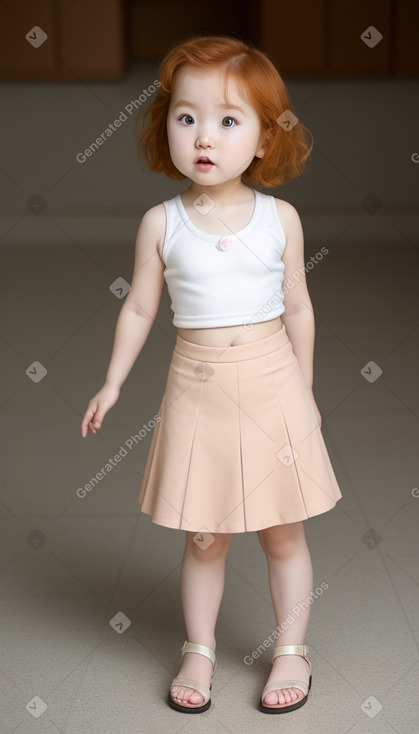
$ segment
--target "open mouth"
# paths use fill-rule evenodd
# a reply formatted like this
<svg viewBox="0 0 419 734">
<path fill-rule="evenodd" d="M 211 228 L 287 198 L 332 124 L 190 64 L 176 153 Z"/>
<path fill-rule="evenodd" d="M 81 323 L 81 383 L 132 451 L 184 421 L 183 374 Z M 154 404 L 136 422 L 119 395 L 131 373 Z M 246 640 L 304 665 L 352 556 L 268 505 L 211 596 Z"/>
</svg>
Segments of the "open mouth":
<svg viewBox="0 0 419 734">
<path fill-rule="evenodd" d="M 215 164 L 206 156 L 201 156 L 195 161 L 196 165 L 209 167 Z"/>
</svg>

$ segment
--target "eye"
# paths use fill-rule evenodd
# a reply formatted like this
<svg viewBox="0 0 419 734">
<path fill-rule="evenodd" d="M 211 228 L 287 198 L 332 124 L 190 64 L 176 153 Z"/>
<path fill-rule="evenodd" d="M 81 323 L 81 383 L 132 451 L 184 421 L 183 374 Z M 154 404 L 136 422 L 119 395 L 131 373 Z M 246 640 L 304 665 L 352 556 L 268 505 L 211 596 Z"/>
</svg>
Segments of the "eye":
<svg viewBox="0 0 419 734">
<path fill-rule="evenodd" d="M 186 113 L 177 119 L 182 120 L 184 118 L 188 118 L 190 122 L 191 120 L 192 122 L 192 123 L 186 122 L 187 125 L 192 124 L 194 122 L 192 116 Z"/>
<path fill-rule="evenodd" d="M 230 121 L 235 124 L 237 124 L 237 122 L 234 118 L 230 116 L 227 116 L 223 118 L 222 123 L 223 123 L 223 125 L 226 120 Z M 234 125 L 232 124 L 227 124 L 226 127 L 231 127 Z"/>
</svg>

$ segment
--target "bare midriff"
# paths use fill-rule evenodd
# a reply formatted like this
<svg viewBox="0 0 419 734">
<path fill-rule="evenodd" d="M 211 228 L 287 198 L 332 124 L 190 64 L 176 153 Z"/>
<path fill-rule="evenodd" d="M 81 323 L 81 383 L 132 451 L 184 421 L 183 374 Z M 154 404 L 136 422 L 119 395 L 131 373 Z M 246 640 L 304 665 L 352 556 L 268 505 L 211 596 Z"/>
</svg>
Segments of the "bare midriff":
<svg viewBox="0 0 419 734">
<path fill-rule="evenodd" d="M 204 329 L 178 328 L 177 333 L 183 339 L 200 345 L 221 347 L 234 346 L 259 340 L 269 336 L 281 330 L 283 326 L 280 316 L 268 321 L 258 323 L 242 325 L 242 324 L 231 326 Z"/>
</svg>

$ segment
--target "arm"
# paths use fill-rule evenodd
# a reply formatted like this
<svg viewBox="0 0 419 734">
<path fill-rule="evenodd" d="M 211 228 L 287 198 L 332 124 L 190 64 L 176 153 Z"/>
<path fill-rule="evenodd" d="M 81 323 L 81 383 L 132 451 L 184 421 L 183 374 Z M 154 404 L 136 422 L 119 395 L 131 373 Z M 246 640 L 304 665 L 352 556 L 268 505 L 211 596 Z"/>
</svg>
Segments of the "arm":
<svg viewBox="0 0 419 734">
<path fill-rule="evenodd" d="M 112 353 L 107 373 L 106 372 L 105 384 L 116 387 L 120 389 L 125 381 L 143 346 L 149 334 L 153 322 L 152 318 L 136 312 L 124 304 L 119 315 L 116 325 Z"/>
<path fill-rule="evenodd" d="M 147 211 L 142 220 L 137 235 L 135 256 L 134 271 L 131 288 L 122 307 L 116 326 L 112 353 L 105 380 L 105 384 L 121 387 L 128 375 L 140 352 L 149 334 L 157 314 L 164 282 L 164 264 L 161 259 L 158 249 L 164 238 L 165 222 L 164 205 L 162 204 Z"/>
<path fill-rule="evenodd" d="M 275 200 L 279 217 L 287 236 L 287 244 L 282 259 L 285 266 L 284 277 L 284 301 L 285 311 L 281 318 L 284 324 L 302 372 L 307 389 L 312 392 L 313 378 L 313 365 L 315 329 L 313 309 L 306 283 L 306 278 L 304 270 L 304 237 L 300 218 L 295 208 L 289 203 L 276 199 Z M 289 279 L 293 287 L 286 289 L 285 285 Z"/>
<path fill-rule="evenodd" d="M 90 400 L 81 425 L 82 437 L 86 436 L 90 429 L 94 434 L 100 429 L 105 414 L 117 401 L 121 387 L 129 373 L 147 338 L 157 314 L 164 282 L 164 264 L 160 256 L 159 249 L 164 240 L 165 226 L 165 216 L 164 205 L 161 204 L 147 211 L 143 217 L 139 228 L 136 241 L 134 271 L 131 288 L 122 307 L 116 326 L 112 353 L 104 384 L 100 391 Z"/>
</svg>

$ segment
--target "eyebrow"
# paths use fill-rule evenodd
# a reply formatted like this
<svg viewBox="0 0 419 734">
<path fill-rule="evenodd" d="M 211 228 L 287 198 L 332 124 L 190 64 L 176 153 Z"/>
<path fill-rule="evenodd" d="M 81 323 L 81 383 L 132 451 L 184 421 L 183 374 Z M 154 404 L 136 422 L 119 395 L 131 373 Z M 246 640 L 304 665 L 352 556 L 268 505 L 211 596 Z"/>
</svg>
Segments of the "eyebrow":
<svg viewBox="0 0 419 734">
<path fill-rule="evenodd" d="M 243 113 L 244 115 L 244 113 L 243 109 L 239 106 L 237 105 L 224 103 L 224 104 L 215 105 L 218 107 L 230 109 L 236 109 Z M 188 107 L 188 106 L 193 108 L 196 106 L 191 102 L 190 102 L 182 100 L 176 103 L 173 108 L 174 109 L 179 106 L 184 106 Z"/>
</svg>

